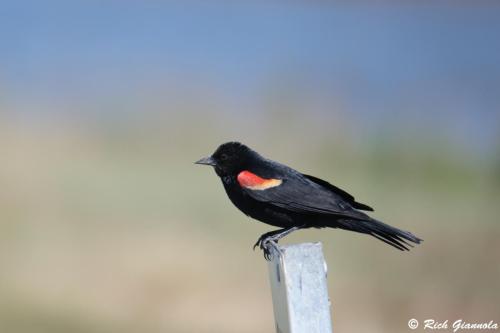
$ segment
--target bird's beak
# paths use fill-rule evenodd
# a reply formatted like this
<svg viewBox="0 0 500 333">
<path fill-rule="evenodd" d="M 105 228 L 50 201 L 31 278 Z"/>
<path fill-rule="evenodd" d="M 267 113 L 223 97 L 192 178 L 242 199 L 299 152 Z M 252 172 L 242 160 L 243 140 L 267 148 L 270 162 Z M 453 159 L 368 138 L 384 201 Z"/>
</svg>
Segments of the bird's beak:
<svg viewBox="0 0 500 333">
<path fill-rule="evenodd" d="M 201 159 L 195 162 L 195 164 L 206 165 L 215 166 L 216 164 L 215 160 L 210 156 Z"/>
</svg>

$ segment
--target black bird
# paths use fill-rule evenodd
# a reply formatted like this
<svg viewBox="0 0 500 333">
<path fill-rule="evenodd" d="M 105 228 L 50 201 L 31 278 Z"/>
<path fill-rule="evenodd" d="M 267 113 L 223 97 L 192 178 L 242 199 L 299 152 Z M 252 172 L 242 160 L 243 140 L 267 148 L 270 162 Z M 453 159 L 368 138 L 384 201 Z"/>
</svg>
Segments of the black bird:
<svg viewBox="0 0 500 333">
<path fill-rule="evenodd" d="M 238 142 L 227 142 L 218 147 L 211 156 L 201 159 L 194 163 L 213 166 L 216 173 L 221 179 L 227 194 L 234 205 L 247 215 L 262 222 L 281 228 L 261 235 L 254 247 L 259 246 L 264 252 L 265 259 L 270 259 L 270 246 L 286 235 L 296 230 L 306 228 L 322 228 L 326 227 L 343 229 L 371 235 L 380 240 L 400 250 L 409 250 L 409 246 L 413 247 L 411 242 L 419 244 L 422 240 L 409 232 L 398 229 L 374 219 L 361 211 L 374 211 L 368 205 L 357 202 L 354 197 L 345 191 L 321 179 L 301 173 L 287 166 L 263 157 L 248 147 Z"/>
</svg>

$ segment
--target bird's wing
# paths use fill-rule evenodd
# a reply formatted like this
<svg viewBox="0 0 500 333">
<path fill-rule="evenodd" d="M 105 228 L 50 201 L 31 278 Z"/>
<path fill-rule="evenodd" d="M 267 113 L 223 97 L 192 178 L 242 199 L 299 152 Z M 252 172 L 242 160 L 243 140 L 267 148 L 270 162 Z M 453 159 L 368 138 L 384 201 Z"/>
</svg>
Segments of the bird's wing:
<svg viewBox="0 0 500 333">
<path fill-rule="evenodd" d="M 357 211 L 340 195 L 298 173 L 287 174 L 283 178 L 263 179 L 259 177 L 262 184 L 271 184 L 274 186 L 249 186 L 244 180 L 250 173 L 244 173 L 238 179 L 240 185 L 245 193 L 255 200 L 266 203 L 297 212 L 307 214 L 316 213 L 341 216 L 356 219 L 365 219 L 369 217 L 361 212 Z"/>
<path fill-rule="evenodd" d="M 353 196 L 347 192 L 328 182 L 318 178 L 310 175 L 302 174 L 302 175 L 315 183 L 320 185 L 330 190 L 335 193 L 341 197 L 346 201 L 353 207 L 357 209 L 368 211 L 374 211 L 373 208 L 365 204 L 357 202 Z"/>
</svg>

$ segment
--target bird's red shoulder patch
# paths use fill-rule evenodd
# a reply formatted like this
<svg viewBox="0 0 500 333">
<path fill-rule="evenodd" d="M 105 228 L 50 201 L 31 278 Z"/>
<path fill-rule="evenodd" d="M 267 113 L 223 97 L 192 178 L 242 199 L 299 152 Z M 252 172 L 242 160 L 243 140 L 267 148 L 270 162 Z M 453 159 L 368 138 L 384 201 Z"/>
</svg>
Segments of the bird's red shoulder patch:
<svg viewBox="0 0 500 333">
<path fill-rule="evenodd" d="M 266 179 L 259 176 L 249 171 L 246 170 L 239 173 L 237 177 L 238 182 L 241 187 L 253 190 L 265 190 L 274 187 L 279 186 L 283 181 L 279 179 Z"/>
</svg>

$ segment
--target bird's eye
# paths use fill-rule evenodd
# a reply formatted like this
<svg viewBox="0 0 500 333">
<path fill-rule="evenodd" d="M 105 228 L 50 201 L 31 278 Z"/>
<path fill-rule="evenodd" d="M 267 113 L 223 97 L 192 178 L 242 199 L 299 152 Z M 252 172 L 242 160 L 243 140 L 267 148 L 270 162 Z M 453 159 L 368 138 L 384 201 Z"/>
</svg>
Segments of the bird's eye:
<svg viewBox="0 0 500 333">
<path fill-rule="evenodd" d="M 220 159 L 223 160 L 227 160 L 228 159 L 228 155 L 226 154 L 221 154 Z"/>
</svg>

